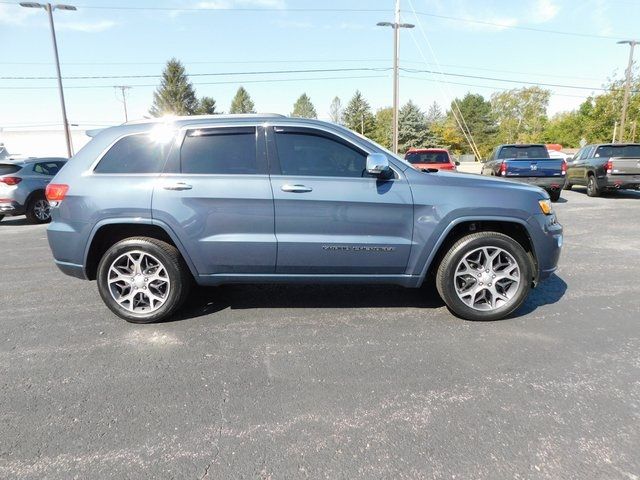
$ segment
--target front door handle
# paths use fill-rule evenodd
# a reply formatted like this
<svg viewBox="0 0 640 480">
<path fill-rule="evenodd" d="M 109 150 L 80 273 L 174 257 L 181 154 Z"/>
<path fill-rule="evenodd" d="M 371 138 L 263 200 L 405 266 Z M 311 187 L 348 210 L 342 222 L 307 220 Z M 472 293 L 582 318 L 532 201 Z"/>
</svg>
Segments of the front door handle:
<svg viewBox="0 0 640 480">
<path fill-rule="evenodd" d="M 187 184 L 183 182 L 176 182 L 178 183 L 168 184 L 167 184 L 162 187 L 166 190 L 179 191 L 188 190 L 192 189 L 192 185 Z"/>
<path fill-rule="evenodd" d="M 303 185 L 287 185 L 289 184 L 281 186 L 281 190 L 285 192 L 300 193 L 311 192 L 313 189 L 310 187 Z"/>
</svg>

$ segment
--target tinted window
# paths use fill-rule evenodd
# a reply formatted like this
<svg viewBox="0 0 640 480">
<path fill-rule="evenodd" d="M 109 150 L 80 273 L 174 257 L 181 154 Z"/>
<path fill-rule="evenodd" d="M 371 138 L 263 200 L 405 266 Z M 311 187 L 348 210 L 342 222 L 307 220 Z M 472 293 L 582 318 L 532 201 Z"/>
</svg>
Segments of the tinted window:
<svg viewBox="0 0 640 480">
<path fill-rule="evenodd" d="M 256 152 L 256 135 L 255 128 L 250 128 L 224 128 L 205 130 L 193 130 L 188 132 L 184 140 L 181 151 L 181 169 L 182 173 L 201 174 L 259 174 Z"/>
<path fill-rule="evenodd" d="M 53 176 L 57 174 L 64 163 L 62 162 L 41 162 L 35 164 L 33 170 L 36 173 L 42 174 L 44 175 Z"/>
<path fill-rule="evenodd" d="M 406 154 L 406 160 L 413 164 L 430 163 L 437 163 L 439 164 L 450 163 L 450 161 L 447 152 L 410 152 Z"/>
<path fill-rule="evenodd" d="M 599 146 L 596 150 L 595 157 L 612 157 L 635 158 L 640 158 L 640 145 L 605 145 L 603 146 Z"/>
<path fill-rule="evenodd" d="M 287 132 L 283 133 L 276 133 L 276 143 L 282 175 L 301 176 L 361 177 L 365 174 L 366 162 L 366 155 L 358 150 L 338 141 L 322 136 L 309 133 Z"/>
<path fill-rule="evenodd" d="M 165 144 L 155 141 L 148 135 L 132 135 L 122 138 L 116 142 L 102 158 L 94 171 L 97 173 L 124 173 L 128 174 L 141 173 L 158 173 L 162 171 L 166 152 L 168 148 Z"/>
<path fill-rule="evenodd" d="M 0 175 L 6 175 L 15 173 L 19 171 L 22 167 L 18 165 L 8 164 L 0 164 Z"/>
<path fill-rule="evenodd" d="M 498 157 L 500 159 L 545 159 L 550 157 L 545 146 L 541 145 L 531 145 L 529 146 L 506 146 L 500 149 Z"/>
</svg>

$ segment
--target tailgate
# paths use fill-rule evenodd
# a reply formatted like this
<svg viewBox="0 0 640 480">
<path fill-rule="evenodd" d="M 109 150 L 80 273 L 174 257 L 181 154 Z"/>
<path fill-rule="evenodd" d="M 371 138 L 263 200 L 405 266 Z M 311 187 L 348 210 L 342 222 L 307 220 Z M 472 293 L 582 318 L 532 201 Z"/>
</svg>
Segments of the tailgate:
<svg viewBox="0 0 640 480">
<path fill-rule="evenodd" d="M 562 166 L 564 161 L 561 159 L 549 159 L 539 158 L 541 159 L 506 160 L 506 177 L 562 177 Z"/>
<path fill-rule="evenodd" d="M 612 175 L 640 175 L 640 158 L 630 158 L 612 157 L 610 160 L 612 164 L 612 171 L 609 173 Z"/>
</svg>

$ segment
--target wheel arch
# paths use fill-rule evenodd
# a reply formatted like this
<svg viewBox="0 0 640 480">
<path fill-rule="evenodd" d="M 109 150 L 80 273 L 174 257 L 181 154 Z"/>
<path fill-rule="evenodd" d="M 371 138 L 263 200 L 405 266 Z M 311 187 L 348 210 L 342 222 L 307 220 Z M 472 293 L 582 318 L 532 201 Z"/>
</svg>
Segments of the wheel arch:
<svg viewBox="0 0 640 480">
<path fill-rule="evenodd" d="M 25 210 L 27 209 L 29 205 L 33 198 L 37 196 L 38 194 L 42 194 L 42 196 L 46 198 L 45 193 L 45 189 L 38 188 L 29 193 L 25 200 L 24 205 Z"/>
<path fill-rule="evenodd" d="M 100 221 L 94 226 L 87 242 L 84 255 L 84 269 L 86 278 L 90 280 L 96 280 L 98 263 L 109 247 L 118 242 L 127 238 L 143 236 L 163 241 L 172 245 L 179 251 L 194 278 L 198 275 L 197 270 L 187 253 L 184 247 L 175 234 L 167 225 L 162 222 L 150 219 L 131 219 L 117 218 Z"/>
<path fill-rule="evenodd" d="M 516 217 L 463 217 L 452 221 L 441 234 L 426 262 L 421 273 L 419 285 L 429 278 L 435 278 L 435 274 L 442 260 L 452 245 L 465 235 L 483 231 L 495 231 L 509 236 L 518 242 L 530 256 L 534 275 L 533 281 L 537 283 L 538 275 L 538 261 L 534 243 L 526 221 Z"/>
</svg>

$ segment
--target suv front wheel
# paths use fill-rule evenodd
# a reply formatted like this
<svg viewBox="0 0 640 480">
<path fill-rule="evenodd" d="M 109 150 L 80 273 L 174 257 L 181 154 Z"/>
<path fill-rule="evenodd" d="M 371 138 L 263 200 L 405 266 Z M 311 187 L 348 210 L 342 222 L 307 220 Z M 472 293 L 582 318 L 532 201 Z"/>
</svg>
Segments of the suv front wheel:
<svg viewBox="0 0 640 480">
<path fill-rule="evenodd" d="M 106 305 L 117 315 L 131 323 L 150 323 L 167 319 L 179 308 L 187 297 L 191 279 L 189 271 L 177 249 L 168 243 L 151 238 L 141 237 L 124 239 L 110 247 L 103 256 L 98 266 L 97 279 L 99 292 Z"/>
<path fill-rule="evenodd" d="M 496 320 L 506 317 L 521 305 L 529 293 L 533 277 L 533 268 L 531 259 L 522 246 L 511 237 L 497 232 L 478 232 L 464 237 L 456 242 L 442 260 L 438 269 L 436 279 L 436 288 L 449 309 L 458 316 L 470 320 Z"/>
</svg>

